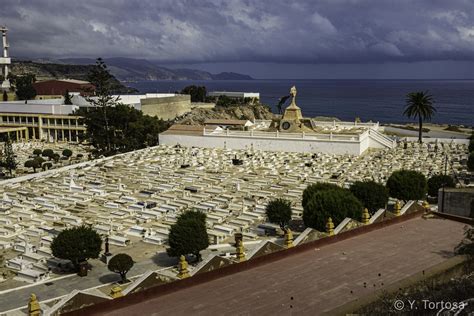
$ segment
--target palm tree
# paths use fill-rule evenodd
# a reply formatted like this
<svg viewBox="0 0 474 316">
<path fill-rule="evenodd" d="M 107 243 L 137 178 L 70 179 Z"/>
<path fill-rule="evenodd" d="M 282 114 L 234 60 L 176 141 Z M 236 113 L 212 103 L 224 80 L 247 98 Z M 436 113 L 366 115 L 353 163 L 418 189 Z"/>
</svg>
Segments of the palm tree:
<svg viewBox="0 0 474 316">
<path fill-rule="evenodd" d="M 422 125 L 424 120 L 430 120 L 436 111 L 436 109 L 433 105 L 434 101 L 432 96 L 427 91 L 423 92 L 412 92 L 407 95 L 405 111 L 402 113 L 406 116 L 410 118 L 419 118 L 419 143 L 422 143 Z"/>
</svg>

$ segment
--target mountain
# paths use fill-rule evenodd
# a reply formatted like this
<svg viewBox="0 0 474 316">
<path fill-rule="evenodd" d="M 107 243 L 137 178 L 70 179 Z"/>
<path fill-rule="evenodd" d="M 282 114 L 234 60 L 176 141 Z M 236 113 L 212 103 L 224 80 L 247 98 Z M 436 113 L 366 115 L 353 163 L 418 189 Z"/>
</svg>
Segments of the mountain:
<svg viewBox="0 0 474 316">
<path fill-rule="evenodd" d="M 230 72 L 225 72 L 217 74 L 212 74 L 205 71 L 193 69 L 172 69 L 160 66 L 151 61 L 140 59 L 117 57 L 114 58 L 104 58 L 104 60 L 108 66 L 112 74 L 118 79 L 123 82 L 132 81 L 143 81 L 148 80 L 152 81 L 165 80 L 252 80 L 253 78 L 247 75 Z M 86 65 L 95 64 L 95 59 L 79 58 L 67 58 L 65 59 L 59 59 L 57 62 L 69 64 Z"/>
<path fill-rule="evenodd" d="M 45 60 L 42 62 L 38 62 L 19 60 L 13 60 L 10 68 L 11 74 L 15 75 L 34 74 L 37 80 L 62 79 L 66 79 L 88 80 L 88 74 L 94 65 L 83 64 L 81 65 L 74 65 L 62 63 L 57 63 L 52 60 Z M 115 78 L 112 78 L 113 84 L 112 88 L 114 93 L 134 93 L 138 91 L 135 89 L 124 86 L 120 81 Z"/>
</svg>

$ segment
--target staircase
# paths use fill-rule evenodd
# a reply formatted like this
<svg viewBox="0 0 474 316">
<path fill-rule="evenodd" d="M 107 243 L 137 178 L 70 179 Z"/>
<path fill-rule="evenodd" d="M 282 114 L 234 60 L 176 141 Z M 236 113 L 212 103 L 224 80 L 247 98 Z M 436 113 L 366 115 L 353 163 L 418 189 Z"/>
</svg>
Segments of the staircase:
<svg viewBox="0 0 474 316">
<path fill-rule="evenodd" d="M 396 141 L 385 135 L 379 132 L 374 129 L 370 128 L 369 131 L 369 136 L 370 140 L 375 142 L 382 146 L 383 147 L 392 149 L 396 147 Z"/>
</svg>

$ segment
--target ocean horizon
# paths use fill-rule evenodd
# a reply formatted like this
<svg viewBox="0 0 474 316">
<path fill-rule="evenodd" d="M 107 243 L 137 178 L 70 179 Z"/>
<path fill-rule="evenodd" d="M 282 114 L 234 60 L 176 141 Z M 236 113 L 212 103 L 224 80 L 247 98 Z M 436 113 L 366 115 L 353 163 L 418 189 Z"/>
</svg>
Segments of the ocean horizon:
<svg viewBox="0 0 474 316">
<path fill-rule="evenodd" d="M 301 108 L 305 116 L 313 117 L 317 116 L 336 117 L 342 120 L 353 121 L 357 116 L 363 121 L 377 121 L 383 123 L 401 123 L 418 122 L 403 116 L 406 95 L 411 92 L 420 91 L 429 91 L 434 99 L 437 112 L 431 121 L 432 123 L 474 126 L 474 80 L 456 79 L 443 80 L 439 79 L 428 79 L 424 80 L 416 79 L 255 79 L 251 80 L 174 80 L 127 82 L 126 85 L 138 89 L 140 93 L 162 93 L 179 91 L 186 86 L 191 85 L 206 86 L 208 91 L 234 91 L 259 92 L 262 103 L 269 105 L 276 113 L 276 106 L 280 97 L 288 95 L 290 87 L 295 85 L 298 91 L 296 101 Z"/>
</svg>

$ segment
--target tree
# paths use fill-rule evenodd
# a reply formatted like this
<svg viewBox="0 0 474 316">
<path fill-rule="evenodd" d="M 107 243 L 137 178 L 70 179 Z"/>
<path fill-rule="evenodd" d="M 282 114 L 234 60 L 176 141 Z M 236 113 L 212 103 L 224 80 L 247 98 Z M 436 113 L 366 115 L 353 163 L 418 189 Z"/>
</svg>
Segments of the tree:
<svg viewBox="0 0 474 316">
<path fill-rule="evenodd" d="M 470 153 L 468 157 L 467 166 L 469 170 L 470 171 L 474 171 L 474 151 Z"/>
<path fill-rule="evenodd" d="M 30 100 L 35 98 L 37 94 L 35 88 L 34 90 L 33 84 L 36 80 L 36 78 L 34 74 L 27 74 L 22 76 L 18 76 L 15 81 L 16 87 L 16 94 L 18 99 L 21 100 Z"/>
<path fill-rule="evenodd" d="M 45 161 L 43 158 L 38 156 L 39 157 L 35 157 L 33 160 L 37 162 L 40 168 Z"/>
<path fill-rule="evenodd" d="M 349 217 L 356 220 L 361 220 L 362 216 L 363 206 L 361 202 L 347 189 L 337 188 L 339 189 L 330 189 L 320 190 L 311 195 L 303 206 L 303 220 L 306 226 L 314 228 L 320 231 L 325 231 L 328 218 L 331 217 L 335 225 L 338 225 L 344 218 Z"/>
<path fill-rule="evenodd" d="M 145 115 L 140 111 L 128 106 L 121 104 L 115 106 L 107 109 L 109 120 L 110 137 L 107 140 L 103 124 L 103 114 L 100 108 L 81 109 L 77 114 L 84 117 L 84 122 L 87 127 L 87 137 L 89 141 L 96 149 L 96 155 L 110 155 L 119 152 L 125 152 L 152 146 L 158 145 L 158 134 L 167 129 L 170 123 L 157 118 Z M 110 141 L 112 150 L 108 151 L 107 141 Z"/>
<path fill-rule="evenodd" d="M 176 224 L 171 226 L 168 237 L 169 248 L 167 250 L 168 256 L 178 257 L 182 255 L 194 254 L 198 262 L 200 259 L 200 251 L 207 248 L 209 245 L 209 241 L 206 226 L 206 215 L 203 213 L 195 211 L 187 211 L 178 217 Z"/>
<path fill-rule="evenodd" d="M 273 200 L 272 200 L 267 204 L 266 209 L 266 214 L 270 222 L 277 224 L 284 230 L 286 226 L 287 226 L 291 219 L 292 212 L 291 207 L 291 202 L 285 199 L 278 198 Z"/>
<path fill-rule="evenodd" d="M 436 109 L 433 105 L 434 101 L 432 96 L 428 94 L 428 91 L 424 92 L 413 92 L 408 94 L 407 96 L 405 109 L 403 113 L 407 117 L 416 119 L 417 117 L 419 121 L 419 143 L 422 143 L 422 125 L 424 120 L 430 120 L 435 113 Z"/>
<path fill-rule="evenodd" d="M 427 186 L 428 184 L 428 195 L 433 197 L 437 197 L 439 189 L 443 187 L 454 188 L 455 184 L 454 180 L 451 176 L 447 175 L 435 175 L 428 179 Z"/>
<path fill-rule="evenodd" d="M 13 151 L 13 147 L 9 137 L 7 137 L 5 142 L 4 145 L 4 151 L 3 158 L 1 162 L 1 166 L 8 170 L 11 178 L 13 175 L 13 170 L 17 169 L 18 162 L 17 164 L 16 159 Z"/>
<path fill-rule="evenodd" d="M 70 260 L 76 269 L 78 269 L 80 263 L 88 260 L 89 259 L 98 258 L 101 250 L 102 240 L 99 234 L 89 226 L 80 226 L 78 227 L 69 228 L 60 232 L 53 240 L 51 244 L 51 248 L 53 256 L 62 259 Z"/>
<path fill-rule="evenodd" d="M 30 159 L 32 160 L 28 160 L 24 163 L 24 167 L 28 168 L 32 168 L 34 173 L 36 173 L 36 169 L 41 167 L 37 160 L 35 159 Z"/>
<path fill-rule="evenodd" d="M 44 151 L 43 149 L 42 156 L 44 157 L 48 157 L 50 161 L 53 158 L 54 152 L 52 149 L 45 149 Z"/>
<path fill-rule="evenodd" d="M 386 187 L 380 184 L 373 181 L 367 181 L 363 182 L 357 181 L 351 185 L 350 190 L 355 197 L 367 208 L 370 214 L 374 214 L 378 210 L 385 207 L 388 201 L 389 197 L 388 191 Z"/>
<path fill-rule="evenodd" d="M 34 155 L 39 156 L 42 154 L 42 150 L 40 149 L 35 149 L 33 152 Z"/>
<path fill-rule="evenodd" d="M 180 94 L 189 94 L 191 98 L 191 102 L 205 102 L 207 93 L 207 90 L 205 86 L 201 86 L 189 85 L 191 86 L 187 86 L 181 90 Z"/>
<path fill-rule="evenodd" d="M 64 96 L 64 104 L 67 105 L 71 105 L 73 104 L 71 99 L 71 95 L 69 94 L 69 90 L 66 90 L 66 92 Z"/>
<path fill-rule="evenodd" d="M 387 182 L 387 187 L 389 191 L 390 196 L 404 201 L 413 200 L 417 200 L 424 199 L 427 192 L 427 184 L 425 176 L 419 172 L 415 171 L 407 170 L 400 170 L 392 173 Z"/>
<path fill-rule="evenodd" d="M 44 171 L 48 170 L 52 168 L 52 163 L 48 162 L 47 162 L 43 164 L 42 167 L 43 171 Z"/>
<path fill-rule="evenodd" d="M 62 154 L 63 156 L 68 158 L 69 159 L 73 154 L 73 152 L 69 149 L 64 149 L 62 152 Z"/>
<path fill-rule="evenodd" d="M 8 95 L 6 91 L 3 91 L 3 101 L 6 102 L 8 101 Z"/>
<path fill-rule="evenodd" d="M 315 183 L 317 184 L 312 184 L 310 185 L 303 191 L 303 195 L 302 202 L 303 207 L 307 204 L 309 200 L 311 200 L 313 196 L 317 193 L 321 191 L 332 190 L 342 190 L 344 189 L 334 184 L 326 183 Z"/>
<path fill-rule="evenodd" d="M 118 273 L 121 277 L 121 282 L 123 283 L 127 282 L 126 274 L 129 272 L 132 267 L 133 267 L 134 263 L 133 259 L 127 254 L 123 253 L 120 253 L 111 258 L 108 264 L 108 269 L 113 272 Z"/>
<path fill-rule="evenodd" d="M 89 81 L 96 86 L 96 97 L 87 99 L 93 107 L 80 109 L 76 114 L 84 117 L 83 121 L 87 127 L 87 137 L 90 143 L 95 147 L 97 155 L 110 155 L 120 152 L 125 152 L 159 144 L 158 143 L 158 134 L 169 127 L 169 123 L 159 119 L 145 115 L 140 111 L 128 106 L 118 103 L 118 97 L 111 96 L 111 91 L 113 84 L 113 77 L 109 72 L 105 63 L 99 58 L 95 66 L 89 74 Z"/>
<path fill-rule="evenodd" d="M 112 85 L 112 81 L 113 77 L 108 70 L 107 66 L 102 58 L 98 58 L 95 67 L 93 67 L 88 76 L 89 81 L 95 86 L 95 90 L 96 98 L 88 98 L 88 102 L 92 105 L 99 108 L 101 112 L 103 119 L 103 130 L 104 128 L 106 150 L 110 152 L 112 148 L 110 140 L 110 136 L 109 121 L 107 116 L 107 112 L 108 108 L 114 106 L 118 104 L 119 97 L 113 97 L 111 94 Z"/>
<path fill-rule="evenodd" d="M 58 162 L 60 158 L 60 155 L 57 153 L 53 153 L 51 157 L 50 158 L 54 160 L 55 163 L 59 163 Z"/>
</svg>

